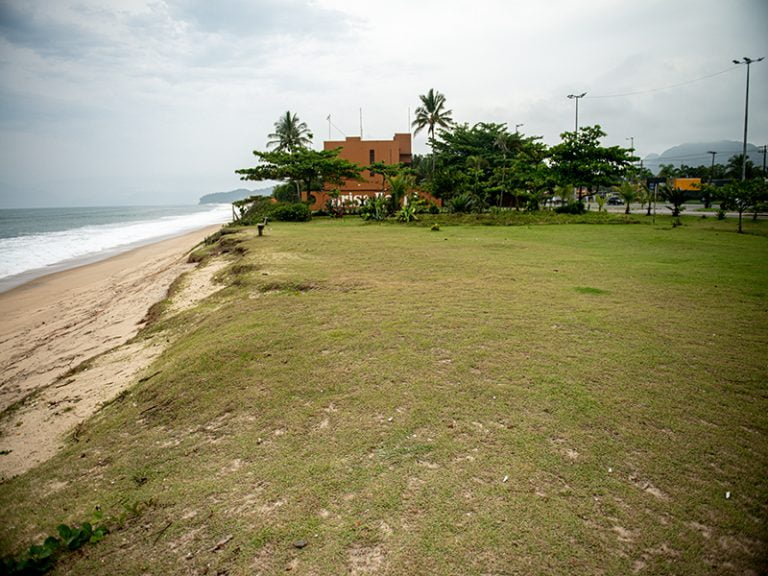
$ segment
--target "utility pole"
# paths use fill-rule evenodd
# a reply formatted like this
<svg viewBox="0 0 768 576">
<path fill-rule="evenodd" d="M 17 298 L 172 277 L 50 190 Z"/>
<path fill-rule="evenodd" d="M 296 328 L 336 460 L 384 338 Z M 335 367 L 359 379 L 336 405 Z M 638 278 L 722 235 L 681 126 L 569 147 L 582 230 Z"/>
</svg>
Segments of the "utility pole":
<svg viewBox="0 0 768 576">
<path fill-rule="evenodd" d="M 711 185 L 714 168 L 715 161 L 715 157 L 717 153 L 716 151 L 708 151 L 707 153 L 712 155 L 711 164 L 711 166 L 709 178 L 709 182 Z"/>
<path fill-rule="evenodd" d="M 762 171 L 763 173 L 762 175 L 765 180 L 766 176 L 766 151 L 768 147 L 768 146 L 764 145 L 758 148 L 762 153 L 763 157 Z"/>
<path fill-rule="evenodd" d="M 711 186 L 712 182 L 715 162 L 715 157 L 717 153 L 716 151 L 708 151 L 707 153 L 712 155 L 711 166 L 709 176 L 709 185 Z M 710 208 L 711 203 L 711 199 L 709 191 L 704 196 L 705 208 Z"/>
<path fill-rule="evenodd" d="M 566 97 L 569 99 L 576 99 L 575 118 L 575 134 L 578 135 L 578 111 L 579 99 L 583 98 L 587 93 L 585 92 L 578 95 L 570 94 Z"/>
<path fill-rule="evenodd" d="M 752 59 L 744 56 L 742 61 L 736 60 L 732 60 L 734 64 L 746 64 L 747 68 L 746 83 L 745 113 L 744 126 L 743 146 L 742 153 L 742 181 L 746 181 L 746 165 L 747 161 L 746 150 L 747 141 L 748 119 L 749 97 L 750 64 L 762 61 L 765 57 L 761 57 L 757 59 Z"/>
<path fill-rule="evenodd" d="M 525 125 L 522 123 L 517 123 L 519 124 L 515 124 L 515 134 L 516 134 L 520 133 L 518 131 L 519 127 L 521 127 Z"/>
</svg>

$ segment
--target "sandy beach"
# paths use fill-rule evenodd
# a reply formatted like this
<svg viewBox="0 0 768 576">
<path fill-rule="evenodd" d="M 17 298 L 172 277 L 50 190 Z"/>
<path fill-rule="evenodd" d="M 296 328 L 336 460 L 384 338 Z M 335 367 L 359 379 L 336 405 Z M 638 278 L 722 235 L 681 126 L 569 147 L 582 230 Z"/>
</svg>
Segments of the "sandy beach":
<svg viewBox="0 0 768 576">
<path fill-rule="evenodd" d="M 150 341 L 126 344 L 137 333 L 150 306 L 164 298 L 171 283 L 182 274 L 196 268 L 186 260 L 189 250 L 221 227 L 217 225 L 141 247 L 105 260 L 41 277 L 0 295 L 0 442 L 0 477 L 6 478 L 17 475 L 54 455 L 62 447 L 65 437 L 103 404 L 135 381 L 139 374 L 164 348 L 164 342 Z M 68 371 L 91 359 L 88 369 L 66 377 Z"/>
</svg>

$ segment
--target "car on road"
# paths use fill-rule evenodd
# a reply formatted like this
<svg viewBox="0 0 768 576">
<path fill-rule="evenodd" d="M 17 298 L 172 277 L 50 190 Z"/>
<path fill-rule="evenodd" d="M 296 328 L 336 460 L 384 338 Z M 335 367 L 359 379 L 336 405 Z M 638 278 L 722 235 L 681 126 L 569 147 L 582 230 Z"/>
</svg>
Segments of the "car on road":
<svg viewBox="0 0 768 576">
<path fill-rule="evenodd" d="M 622 205 L 624 204 L 624 200 L 620 197 L 616 196 L 612 196 L 608 198 L 607 203 L 609 205 Z"/>
</svg>

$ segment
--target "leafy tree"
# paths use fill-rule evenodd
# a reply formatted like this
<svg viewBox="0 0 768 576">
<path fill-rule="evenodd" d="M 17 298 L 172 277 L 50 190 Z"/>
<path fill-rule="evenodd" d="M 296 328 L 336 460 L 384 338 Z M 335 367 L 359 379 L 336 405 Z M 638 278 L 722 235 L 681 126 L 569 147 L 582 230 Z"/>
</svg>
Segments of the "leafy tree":
<svg viewBox="0 0 768 576">
<path fill-rule="evenodd" d="M 579 189 L 578 202 L 584 197 L 583 189 L 587 189 L 587 196 L 603 186 L 610 186 L 618 183 L 630 167 L 632 162 L 639 159 L 631 155 L 631 150 L 617 146 L 606 147 L 600 146 L 600 139 L 606 135 L 599 125 L 581 127 L 578 132 L 566 132 L 561 134 L 562 142 L 550 149 L 551 164 L 560 184 L 572 186 Z"/>
<path fill-rule="evenodd" d="M 300 192 L 302 187 L 308 194 L 315 190 L 320 190 L 326 185 L 341 185 L 346 179 L 359 179 L 361 170 L 358 165 L 338 156 L 341 149 L 317 151 L 304 148 L 295 148 L 292 152 L 276 151 L 263 152 L 254 150 L 253 154 L 262 162 L 257 167 L 237 170 L 242 180 L 260 181 L 265 180 L 288 180 L 294 183 L 296 190 L 296 200 L 300 200 Z"/>
<path fill-rule="evenodd" d="M 446 97 L 438 91 L 432 89 L 425 95 L 420 95 L 419 97 L 422 103 L 415 111 L 415 118 L 411 125 L 414 129 L 414 135 L 427 127 L 430 142 L 434 142 L 436 127 L 447 128 L 451 125 L 452 121 L 451 115 L 453 111 L 446 109 Z M 433 145 L 432 171 L 435 167 L 434 149 Z"/>
<path fill-rule="evenodd" d="M 296 197 L 296 190 L 295 186 L 291 183 L 284 183 L 276 185 L 273 189 L 272 195 L 277 201 L 282 202 L 291 202 L 295 201 Z"/>
<path fill-rule="evenodd" d="M 274 147 L 277 152 L 292 152 L 297 149 L 308 147 L 311 143 L 313 136 L 306 124 L 300 120 L 296 114 L 286 111 L 287 112 L 274 123 L 275 132 L 268 135 L 270 139 L 267 143 L 267 147 Z"/>
<path fill-rule="evenodd" d="M 720 202 L 721 209 L 726 210 L 733 210 L 737 211 L 739 215 L 738 224 L 738 232 L 743 233 L 742 218 L 744 212 L 749 211 L 764 203 L 768 202 L 768 184 L 761 179 L 753 179 L 744 181 L 734 181 L 724 186 L 717 191 Z"/>
<path fill-rule="evenodd" d="M 520 200 L 535 190 L 539 190 L 548 184 L 545 175 L 548 171 L 544 161 L 546 157 L 546 146 L 535 137 L 525 137 L 516 133 L 510 134 L 504 124 L 480 122 L 472 126 L 465 124 L 454 125 L 450 130 L 442 131 L 434 143 L 437 168 L 432 180 L 432 193 L 449 201 L 452 196 L 468 191 L 476 198 L 475 209 L 481 209 L 489 203 L 501 206 L 510 194 L 518 208 Z"/>
</svg>

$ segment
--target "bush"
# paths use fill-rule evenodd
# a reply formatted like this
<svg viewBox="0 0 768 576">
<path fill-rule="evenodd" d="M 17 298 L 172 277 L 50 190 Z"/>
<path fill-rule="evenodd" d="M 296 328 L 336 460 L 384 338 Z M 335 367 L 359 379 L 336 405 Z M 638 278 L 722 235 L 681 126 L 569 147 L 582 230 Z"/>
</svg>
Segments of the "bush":
<svg viewBox="0 0 768 576">
<path fill-rule="evenodd" d="M 283 203 L 273 204 L 268 214 L 269 218 L 279 221 L 304 222 L 311 220 L 312 216 L 311 211 L 307 205 L 300 202 L 294 203 Z"/>
<path fill-rule="evenodd" d="M 448 201 L 448 207 L 451 213 L 467 213 L 472 210 L 474 203 L 472 196 L 468 193 L 464 192 L 455 196 Z"/>
<path fill-rule="evenodd" d="M 579 215 L 584 214 L 585 210 L 585 206 L 583 202 L 571 202 L 561 206 L 556 207 L 554 211 L 559 214 L 570 214 Z"/>
</svg>

